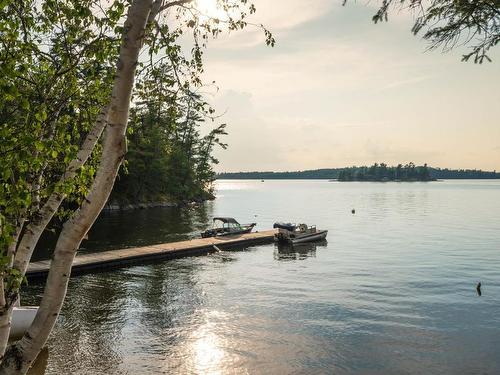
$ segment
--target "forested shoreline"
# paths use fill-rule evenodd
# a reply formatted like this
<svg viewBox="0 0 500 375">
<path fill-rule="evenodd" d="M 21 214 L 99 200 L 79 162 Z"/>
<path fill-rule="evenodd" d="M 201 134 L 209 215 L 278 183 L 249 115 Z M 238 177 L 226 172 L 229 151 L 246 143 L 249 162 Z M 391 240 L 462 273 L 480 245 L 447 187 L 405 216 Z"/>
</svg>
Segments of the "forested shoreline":
<svg viewBox="0 0 500 375">
<path fill-rule="evenodd" d="M 312 170 L 281 172 L 274 172 L 270 171 L 260 172 L 228 172 L 218 173 L 216 176 L 217 179 L 338 179 L 344 175 L 343 178 L 347 178 L 349 173 L 360 171 L 367 171 L 370 167 L 364 166 L 354 167 L 336 168 L 328 168 Z M 485 171 L 478 169 L 460 169 L 438 168 L 426 166 L 428 171 L 430 180 L 437 179 L 500 179 L 500 173 L 493 171 Z M 406 165 L 409 169 L 412 164 L 414 169 L 419 168 L 412 163 L 403 165 L 399 164 L 403 170 Z M 404 177 L 396 178 L 396 176 L 392 179 L 388 176 L 388 180 L 403 180 L 407 179 Z M 381 164 L 387 166 L 385 163 L 375 164 L 372 167 L 376 165 L 380 168 Z M 396 169 L 399 167 L 390 167 Z"/>
<path fill-rule="evenodd" d="M 0 179 L 0 366 L 0 373 L 23 374 L 27 372 L 46 343 L 63 305 L 74 260 L 82 242 L 106 205 L 126 203 L 130 206 L 149 202 L 182 203 L 211 197 L 211 184 L 215 176 L 212 167 L 216 161 L 212 152 L 216 146 L 226 147 L 218 138 L 225 134 L 225 124 L 220 124 L 214 110 L 203 98 L 207 94 L 202 74 L 204 70 L 204 53 L 208 42 L 222 33 L 244 29 L 248 25 L 246 18 L 257 10 L 245 1 L 219 1 L 217 5 L 231 18 L 225 23 L 214 15 L 207 16 L 196 1 L 139 0 L 102 2 L 101 1 L 0 1 Z M 34 252 L 44 234 L 53 230 L 57 232 L 44 292 L 36 309 L 23 324 L 24 339 L 10 342 L 11 324 Z M 263 32 L 266 45 L 274 45 L 273 35 L 262 25 L 255 25 Z"/>
<path fill-rule="evenodd" d="M 396 166 L 389 166 L 384 163 L 376 163 L 368 167 L 352 167 L 344 169 L 338 173 L 337 181 L 374 181 L 378 182 L 393 181 L 403 181 L 407 182 L 418 181 L 432 181 L 437 179 L 431 177 L 427 163 L 422 166 L 417 166 L 411 162 L 405 165 L 399 164 Z"/>
<path fill-rule="evenodd" d="M 144 100 L 131 109 L 129 118 L 128 151 L 107 205 L 106 209 L 143 208 L 161 206 L 171 206 L 214 199 L 212 183 L 215 178 L 213 167 L 218 161 L 211 153 L 215 147 L 226 147 L 220 137 L 226 135 L 225 124 L 212 124 L 212 109 L 200 95 L 190 91 L 182 93 L 168 91 L 157 86 L 162 77 L 168 77 L 173 74 L 169 65 L 164 64 L 154 69 L 149 77 L 140 81 L 138 96 Z"/>
</svg>

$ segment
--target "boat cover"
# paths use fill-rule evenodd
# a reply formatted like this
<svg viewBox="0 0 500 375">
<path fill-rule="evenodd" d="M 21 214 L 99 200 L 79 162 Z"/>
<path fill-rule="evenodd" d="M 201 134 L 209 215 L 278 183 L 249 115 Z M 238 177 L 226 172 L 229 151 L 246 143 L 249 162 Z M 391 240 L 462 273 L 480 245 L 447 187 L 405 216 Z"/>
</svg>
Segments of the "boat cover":
<svg viewBox="0 0 500 375">
<path fill-rule="evenodd" d="M 290 231 L 294 231 L 296 227 L 294 224 L 290 223 L 277 222 L 273 224 L 273 228 L 284 229 Z"/>
</svg>

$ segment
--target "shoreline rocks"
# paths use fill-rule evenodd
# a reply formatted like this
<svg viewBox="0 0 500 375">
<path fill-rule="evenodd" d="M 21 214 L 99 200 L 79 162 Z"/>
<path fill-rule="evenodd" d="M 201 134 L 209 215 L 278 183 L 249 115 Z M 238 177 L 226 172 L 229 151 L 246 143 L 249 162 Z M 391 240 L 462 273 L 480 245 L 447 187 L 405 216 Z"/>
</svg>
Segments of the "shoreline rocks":
<svg viewBox="0 0 500 375">
<path fill-rule="evenodd" d="M 171 202 L 152 202 L 148 203 L 126 204 L 122 204 L 115 202 L 104 205 L 103 211 L 109 211 L 128 210 L 143 209 L 159 207 L 177 207 L 179 204 Z"/>
<path fill-rule="evenodd" d="M 179 207 L 183 206 L 200 204 L 206 201 L 213 200 L 215 199 L 215 196 L 210 196 L 210 197 L 194 199 L 195 200 L 177 202 L 169 201 L 146 202 L 142 203 L 120 203 L 115 201 L 109 202 L 104 206 L 103 211 L 119 211 L 132 210 L 153 208 L 164 207 Z"/>
</svg>

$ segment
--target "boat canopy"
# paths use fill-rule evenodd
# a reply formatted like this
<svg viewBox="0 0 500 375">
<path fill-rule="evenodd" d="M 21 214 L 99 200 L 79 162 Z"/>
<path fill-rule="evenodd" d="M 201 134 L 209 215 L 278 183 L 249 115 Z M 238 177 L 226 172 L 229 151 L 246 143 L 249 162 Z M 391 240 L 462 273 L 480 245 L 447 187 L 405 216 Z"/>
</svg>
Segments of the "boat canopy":
<svg viewBox="0 0 500 375">
<path fill-rule="evenodd" d="M 234 218 L 226 217 L 214 217 L 213 219 L 214 223 L 216 221 L 222 221 L 224 223 L 230 223 L 239 224 Z"/>
<path fill-rule="evenodd" d="M 296 227 L 297 226 L 291 223 L 276 222 L 275 224 L 274 222 L 273 228 L 284 229 L 290 231 L 295 231 Z"/>
</svg>

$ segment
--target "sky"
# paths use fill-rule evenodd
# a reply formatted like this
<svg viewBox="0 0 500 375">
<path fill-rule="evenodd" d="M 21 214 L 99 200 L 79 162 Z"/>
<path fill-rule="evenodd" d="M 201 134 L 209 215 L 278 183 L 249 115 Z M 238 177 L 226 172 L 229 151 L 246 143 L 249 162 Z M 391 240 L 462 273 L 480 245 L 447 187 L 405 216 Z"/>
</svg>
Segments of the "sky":
<svg viewBox="0 0 500 375">
<path fill-rule="evenodd" d="M 427 50 L 428 43 L 411 33 L 412 15 L 405 13 L 394 13 L 388 23 L 374 24 L 371 20 L 377 2 L 350 1 L 347 6 L 341 6 L 341 0 L 254 0 L 257 10 L 254 20 L 267 26 L 273 33 L 277 42 L 274 48 L 266 47 L 263 32 L 251 27 L 210 42 L 205 58 L 205 82 L 215 81 L 218 89 L 209 89 L 209 98 L 228 125 L 227 150 L 218 150 L 216 155 L 220 162 L 216 171 L 283 171 L 364 165 L 380 162 L 391 164 L 411 162 L 439 167 L 500 170 L 500 47 L 492 52 L 493 63 L 478 64 L 461 62 L 462 49 L 447 53 Z"/>
</svg>

